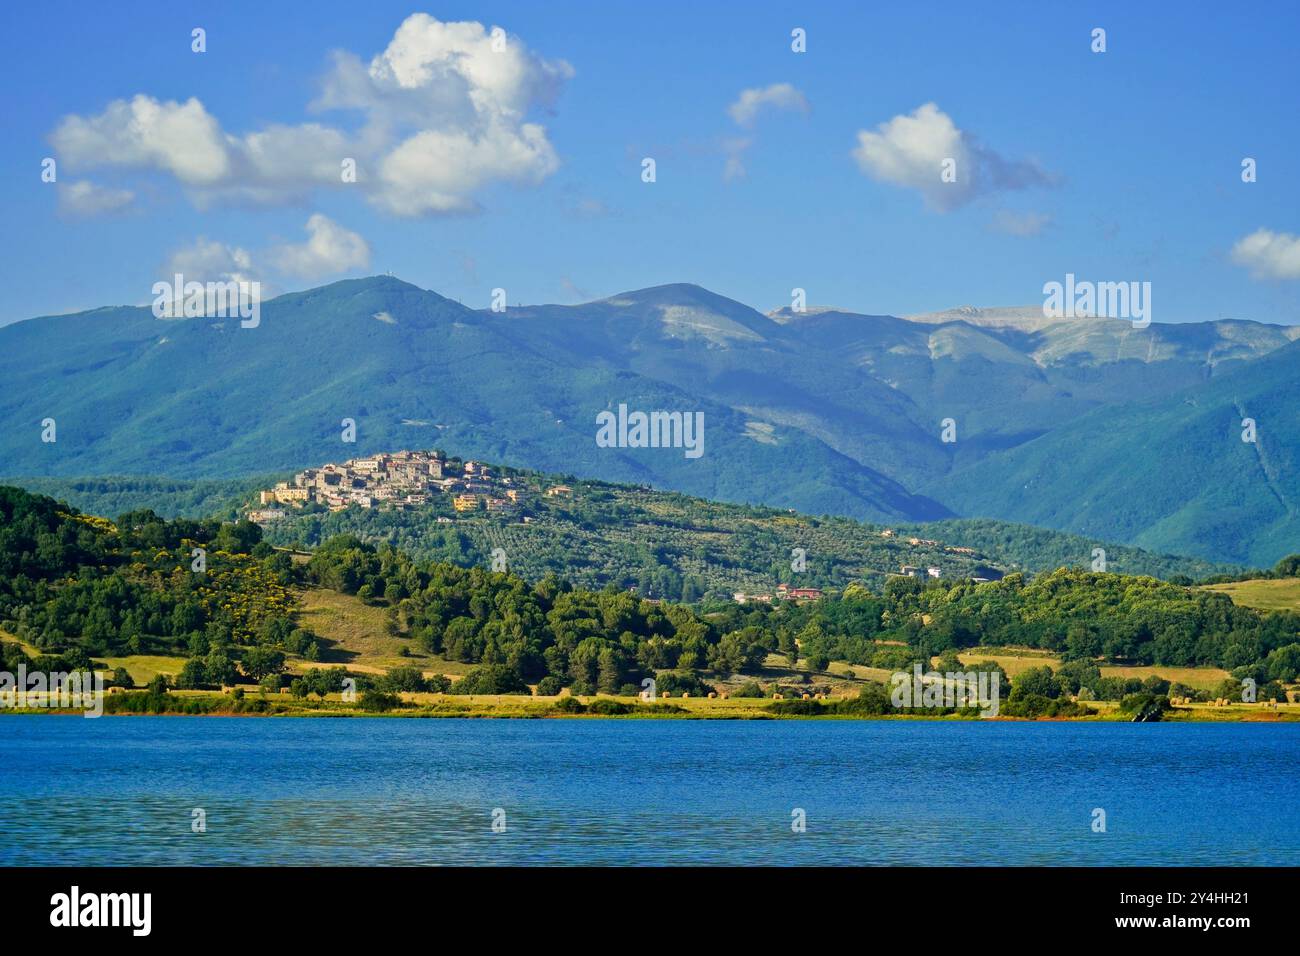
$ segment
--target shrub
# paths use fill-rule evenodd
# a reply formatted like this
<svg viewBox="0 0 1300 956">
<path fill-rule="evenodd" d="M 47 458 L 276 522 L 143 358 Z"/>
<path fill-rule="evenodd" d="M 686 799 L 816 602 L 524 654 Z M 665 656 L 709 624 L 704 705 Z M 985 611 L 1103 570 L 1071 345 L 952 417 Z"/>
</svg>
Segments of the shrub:
<svg viewBox="0 0 1300 956">
<path fill-rule="evenodd" d="M 586 708 L 575 696 L 563 696 L 554 705 L 555 709 L 561 713 L 570 714 L 576 714 L 585 712 Z"/>
<path fill-rule="evenodd" d="M 1064 698 L 1053 699 L 1040 694 L 1027 694 L 1018 698 L 1014 697 L 1009 701 L 1004 701 L 1000 706 L 999 715 L 1027 718 L 1050 717 L 1048 718 L 1087 716 L 1093 712 L 1087 707 Z"/>
<path fill-rule="evenodd" d="M 559 679 L 552 675 L 547 675 L 538 682 L 536 692 L 538 696 L 556 696 L 562 691 L 562 685 Z"/>
<path fill-rule="evenodd" d="M 437 674 L 427 678 L 425 682 L 427 691 L 433 693 L 447 693 L 453 682 L 446 676 L 441 674 Z"/>
<path fill-rule="evenodd" d="M 714 688 L 706 684 L 695 674 L 670 671 L 656 677 L 656 693 L 669 692 L 675 696 L 685 693 L 689 693 L 693 696 L 707 696 Z"/>
<path fill-rule="evenodd" d="M 361 710 L 373 712 L 386 712 L 401 706 L 401 700 L 394 694 L 371 689 L 364 692 L 359 699 L 358 705 Z"/>
<path fill-rule="evenodd" d="M 635 709 L 634 705 L 611 698 L 597 698 L 587 707 L 587 711 L 592 714 L 604 716 L 613 716 L 629 714 Z"/>
<path fill-rule="evenodd" d="M 771 712 L 783 716 L 819 716 L 827 713 L 827 709 L 820 701 L 796 699 L 797 700 L 782 700 L 773 702 L 766 708 Z"/>
<path fill-rule="evenodd" d="M 883 683 L 871 682 L 863 686 L 857 698 L 836 702 L 835 709 L 840 712 L 850 714 L 873 715 L 881 715 L 894 712 L 889 690 Z"/>
</svg>

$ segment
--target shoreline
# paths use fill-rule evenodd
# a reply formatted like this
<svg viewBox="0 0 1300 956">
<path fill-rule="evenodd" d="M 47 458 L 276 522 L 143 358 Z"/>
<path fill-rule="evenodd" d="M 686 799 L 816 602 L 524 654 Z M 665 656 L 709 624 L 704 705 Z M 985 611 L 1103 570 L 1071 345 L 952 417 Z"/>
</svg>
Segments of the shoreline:
<svg viewBox="0 0 1300 956">
<path fill-rule="evenodd" d="M 692 698 L 652 702 L 609 696 L 585 698 L 558 697 L 544 698 L 508 695 L 442 695 L 410 694 L 398 704 L 378 711 L 339 699 L 313 700 L 282 700 L 273 695 L 236 698 L 226 694 L 196 692 L 170 693 L 159 699 L 151 699 L 142 693 L 105 697 L 102 717 L 129 717 L 138 716 L 338 718 L 377 717 L 400 719 L 489 719 L 724 720 L 864 720 L 875 721 L 1111 723 L 1136 722 L 1114 702 L 1088 702 L 1090 714 L 1075 716 L 982 716 L 968 712 L 876 714 L 861 712 L 794 713 L 772 706 L 781 702 L 765 698 L 718 699 Z M 1210 705 L 1178 705 L 1165 712 L 1155 723 L 1300 723 L 1300 704 L 1269 707 L 1259 704 L 1235 704 L 1224 708 Z M 0 715 L 52 715 L 85 717 L 85 709 L 28 707 L 0 709 Z"/>
</svg>

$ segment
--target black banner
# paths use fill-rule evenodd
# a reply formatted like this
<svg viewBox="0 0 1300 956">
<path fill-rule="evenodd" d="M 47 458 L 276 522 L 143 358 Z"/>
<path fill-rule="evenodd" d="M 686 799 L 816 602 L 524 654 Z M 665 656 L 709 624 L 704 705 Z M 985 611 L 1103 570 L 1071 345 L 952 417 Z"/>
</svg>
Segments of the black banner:
<svg viewBox="0 0 1300 956">
<path fill-rule="evenodd" d="M 278 940 L 291 945 L 387 940 L 415 930 L 422 939 L 450 938 L 475 928 L 494 944 L 514 939 L 531 944 L 545 939 L 614 942 L 652 935 L 668 943 L 686 927 L 693 936 L 706 925 L 742 936 L 751 920 L 758 938 L 835 926 L 856 931 L 911 926 L 917 946 L 932 932 L 938 945 L 954 945 L 967 930 L 974 945 L 987 945 L 990 920 L 1003 940 L 1005 931 L 1049 930 L 1057 940 L 1117 939 L 1128 935 L 1184 941 L 1196 935 L 1226 946 L 1242 939 L 1272 938 L 1295 921 L 1283 908 L 1293 871 L 1282 869 L 1037 868 L 971 869 L 630 868 L 626 869 L 404 868 L 65 868 L 0 870 L 10 938 L 79 936 L 127 943 Z"/>
</svg>

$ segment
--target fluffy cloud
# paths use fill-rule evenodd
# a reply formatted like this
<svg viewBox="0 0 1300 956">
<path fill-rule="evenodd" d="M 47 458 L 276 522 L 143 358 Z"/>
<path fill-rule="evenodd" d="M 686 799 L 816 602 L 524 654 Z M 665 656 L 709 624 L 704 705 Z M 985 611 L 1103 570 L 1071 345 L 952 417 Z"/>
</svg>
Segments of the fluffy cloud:
<svg viewBox="0 0 1300 956">
<path fill-rule="evenodd" d="M 761 88 L 749 88 L 742 91 L 737 99 L 728 109 L 729 114 L 739 126 L 752 126 L 763 108 L 800 111 L 805 113 L 809 112 L 810 107 L 805 95 L 789 83 L 777 83 Z"/>
<path fill-rule="evenodd" d="M 145 95 L 138 95 L 129 100 L 114 100 L 98 117 L 67 116 L 51 135 L 51 141 L 65 162 L 77 168 L 116 166 L 159 169 L 169 173 L 187 185 L 204 186 L 218 184 L 230 175 L 232 167 L 226 140 L 217 122 L 195 97 L 181 104 L 174 101 L 163 102 Z"/>
<path fill-rule="evenodd" d="M 1237 241 L 1231 251 L 1231 257 L 1234 262 L 1249 269 L 1253 277 L 1263 279 L 1300 279 L 1300 236 L 1287 233 L 1278 233 L 1262 228 Z"/>
<path fill-rule="evenodd" d="M 134 193 L 130 190 L 102 187 L 88 180 L 81 180 L 65 183 L 60 183 L 58 187 L 59 210 L 66 215 L 77 217 L 89 217 L 111 213 L 126 207 L 134 200 Z"/>
<path fill-rule="evenodd" d="M 194 243 L 173 252 L 164 266 L 161 277 L 164 281 L 170 281 L 174 274 L 181 274 L 186 282 L 194 281 L 201 282 L 250 282 L 260 279 L 260 274 L 254 266 L 251 254 L 247 250 L 200 237 Z"/>
<path fill-rule="evenodd" d="M 243 248 L 202 237 L 172 253 L 158 277 L 169 282 L 179 272 L 187 282 L 260 281 L 265 297 L 273 286 L 268 280 L 268 273 L 299 278 L 314 279 L 368 266 L 370 261 L 370 247 L 362 236 L 341 226 L 324 215 L 316 212 L 306 222 L 306 242 L 281 244 L 255 253 Z"/>
<path fill-rule="evenodd" d="M 162 101 L 143 94 L 110 103 L 98 116 L 66 116 L 50 136 L 63 162 L 73 169 L 112 165 L 173 175 L 200 205 L 219 200 L 272 203 L 304 201 L 316 187 L 359 187 L 374 204 L 397 215 L 414 216 L 471 211 L 477 208 L 476 192 L 495 181 L 535 184 L 554 173 L 560 163 L 544 127 L 526 118 L 532 109 L 550 107 L 574 71 L 564 60 L 546 61 L 528 50 L 519 38 L 475 22 L 442 22 L 426 14 L 414 14 L 401 23 L 387 47 L 367 64 L 351 53 L 337 52 L 311 109 L 320 112 L 343 110 L 360 113 L 361 123 L 346 130 L 325 123 L 275 124 L 238 137 L 225 131 L 199 100 Z M 356 165 L 356 185 L 345 184 L 341 164 L 350 158 Z"/>
<path fill-rule="evenodd" d="M 1033 162 L 1008 160 L 979 143 L 975 138 L 956 127 L 952 119 L 933 103 L 926 103 L 910 114 L 897 116 L 879 125 L 875 131 L 860 130 L 853 155 L 863 173 L 876 180 L 918 190 L 932 208 L 943 212 L 954 209 L 982 194 L 1054 184 L 1054 178 Z M 942 176 L 945 160 L 955 160 L 955 181 L 944 182 Z"/>
<path fill-rule="evenodd" d="M 306 243 L 282 245 L 271 250 L 270 257 L 277 269 L 288 275 L 312 279 L 368 266 L 370 259 L 370 248 L 362 236 L 339 225 L 322 214 L 311 215 L 306 225 L 308 236 Z"/>
</svg>

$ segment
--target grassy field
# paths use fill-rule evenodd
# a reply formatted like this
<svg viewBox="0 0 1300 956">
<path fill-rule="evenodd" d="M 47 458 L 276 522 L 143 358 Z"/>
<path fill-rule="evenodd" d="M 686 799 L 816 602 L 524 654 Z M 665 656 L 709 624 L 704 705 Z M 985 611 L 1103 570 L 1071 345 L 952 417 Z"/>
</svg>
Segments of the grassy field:
<svg viewBox="0 0 1300 956">
<path fill-rule="evenodd" d="M 1238 605 L 1273 611 L 1278 610 L 1287 610 L 1300 612 L 1300 578 L 1285 578 L 1283 579 L 1257 579 L 1226 584 L 1208 585 L 1204 589 L 1229 595 L 1233 602 Z"/>
<path fill-rule="evenodd" d="M 358 597 L 320 588 L 310 588 L 299 592 L 303 609 L 299 619 L 300 625 L 313 631 L 327 643 L 319 662 L 294 662 L 304 667 L 342 665 L 360 673 L 384 673 L 390 668 L 400 666 L 417 666 L 426 672 L 458 676 L 468 670 L 468 665 L 444 660 L 425 653 L 415 642 L 391 636 L 385 631 L 385 609 L 365 604 Z"/>
<path fill-rule="evenodd" d="M 1194 688 L 1208 690 L 1212 689 L 1230 675 L 1226 670 L 1210 667 L 1136 666 L 1100 666 L 1102 676 L 1143 680 L 1152 675 L 1174 682 L 1181 683 Z M 1044 650 L 1025 648 L 991 648 L 987 651 L 980 649 L 961 653 L 958 658 L 965 664 L 971 664 L 981 661 L 994 661 L 1012 678 L 1032 667 L 1050 666 L 1054 671 L 1061 666 L 1061 659 Z"/>
<path fill-rule="evenodd" d="M 138 687 L 143 687 L 160 673 L 167 675 L 169 679 L 179 674 L 187 658 L 178 656 L 146 655 L 134 655 L 136 656 L 100 658 L 106 669 L 110 672 L 119 667 L 125 667 Z"/>
<path fill-rule="evenodd" d="M 998 664 L 1012 680 L 1025 670 L 1035 667 L 1050 666 L 1054 671 L 1061 665 L 1060 659 L 1047 651 L 1029 648 L 1013 648 L 992 647 L 972 650 L 960 653 L 957 658 L 964 664 L 972 664 L 984 661 L 990 661 Z"/>
<path fill-rule="evenodd" d="M 1134 678 L 1142 680 L 1154 675 L 1174 683 L 1181 683 L 1197 689 L 1212 690 L 1225 679 L 1230 676 L 1226 670 L 1210 667 L 1132 666 L 1128 667 L 1102 666 L 1100 669 L 1103 677 L 1120 677 L 1126 679 Z"/>
</svg>

